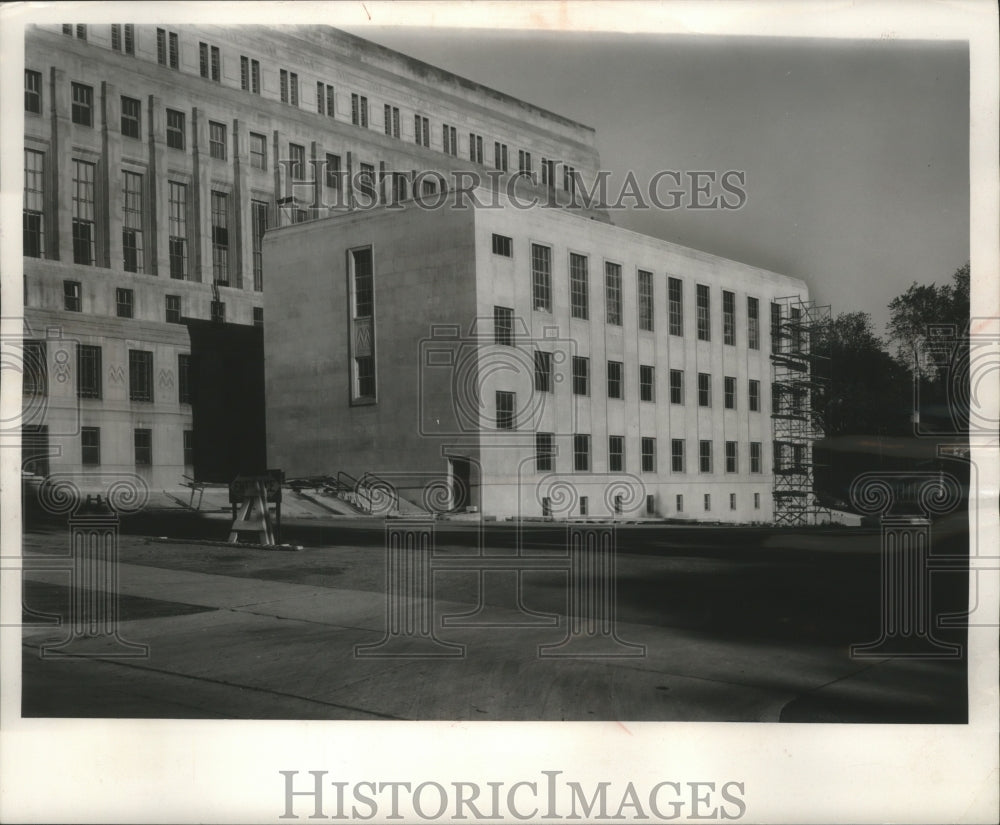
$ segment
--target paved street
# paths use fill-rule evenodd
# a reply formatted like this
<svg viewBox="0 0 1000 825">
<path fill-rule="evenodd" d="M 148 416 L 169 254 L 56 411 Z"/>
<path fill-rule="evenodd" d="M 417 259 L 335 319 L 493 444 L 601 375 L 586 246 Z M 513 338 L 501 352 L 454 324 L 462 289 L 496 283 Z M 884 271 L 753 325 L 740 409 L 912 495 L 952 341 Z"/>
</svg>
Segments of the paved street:
<svg viewBox="0 0 1000 825">
<path fill-rule="evenodd" d="M 644 655 L 618 658 L 545 658 L 538 646 L 558 644 L 568 633 L 567 573 L 562 570 L 524 569 L 520 611 L 513 595 L 517 574 L 443 568 L 434 573 L 434 633 L 448 646 L 465 646 L 454 658 L 358 658 L 355 646 L 380 642 L 387 632 L 384 525 L 360 519 L 294 520 L 286 524 L 283 539 L 303 549 L 280 551 L 196 543 L 191 537 L 221 538 L 226 528 L 225 517 L 163 512 L 125 521 L 120 542 L 119 599 L 121 640 L 149 648 L 140 658 L 112 658 L 121 649 L 106 638 L 78 640 L 72 651 L 86 656 L 40 658 L 40 645 L 65 638 L 66 629 L 39 624 L 39 614 L 67 614 L 70 601 L 69 573 L 37 564 L 67 551 L 66 525 L 34 525 L 25 536 L 23 715 L 197 718 L 352 719 L 962 722 L 966 714 L 965 662 L 850 658 L 849 644 L 873 641 L 879 636 L 879 533 L 860 529 L 801 530 L 624 525 L 618 528 L 616 636 L 624 643 L 646 646 Z M 565 526 L 531 524 L 519 538 L 511 525 L 489 525 L 482 540 L 485 555 L 508 555 L 519 540 L 527 556 L 550 555 L 565 544 Z M 454 561 L 479 542 L 473 525 L 456 522 L 436 525 L 437 554 Z M 936 609 L 956 609 L 967 590 L 963 574 L 942 574 L 934 579 Z M 961 549 L 966 540 L 959 521 L 935 525 L 935 550 Z M 473 612 L 484 594 L 479 626 L 441 625 L 442 617 Z M 940 639 L 960 644 L 962 635 L 937 632 Z M 163 543 L 154 537 L 170 534 L 188 539 Z"/>
</svg>

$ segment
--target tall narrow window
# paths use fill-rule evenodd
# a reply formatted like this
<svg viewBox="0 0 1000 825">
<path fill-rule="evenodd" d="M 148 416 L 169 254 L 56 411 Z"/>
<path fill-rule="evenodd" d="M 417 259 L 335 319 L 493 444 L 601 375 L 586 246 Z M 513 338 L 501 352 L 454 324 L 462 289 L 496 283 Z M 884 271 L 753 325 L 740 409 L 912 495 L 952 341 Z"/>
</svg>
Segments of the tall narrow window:
<svg viewBox="0 0 1000 825">
<path fill-rule="evenodd" d="M 374 300 L 373 261 L 371 248 L 351 250 L 352 342 L 353 370 L 353 386 L 352 391 L 354 400 L 374 401 L 376 396 L 376 383 L 374 329 Z"/>
<path fill-rule="evenodd" d="M 229 267 L 228 254 L 229 248 L 228 225 L 229 198 L 226 192 L 211 191 L 211 203 L 213 271 L 213 279 L 216 284 L 229 285 Z"/>
<path fill-rule="evenodd" d="M 671 472 L 685 473 L 685 443 L 684 439 L 671 439 Z"/>
<path fill-rule="evenodd" d="M 553 471 L 554 467 L 554 456 L 555 452 L 554 443 L 554 437 L 553 433 L 539 432 L 535 434 L 535 461 L 536 471 L 543 472 Z"/>
<path fill-rule="evenodd" d="M 724 405 L 726 409 L 736 409 L 736 378 L 731 376 L 726 376 L 724 379 Z"/>
<path fill-rule="evenodd" d="M 178 402 L 184 404 L 191 404 L 190 370 L 190 354 L 184 353 L 178 353 Z"/>
<path fill-rule="evenodd" d="M 573 356 L 572 361 L 572 387 L 574 395 L 586 396 L 590 394 L 590 359 L 586 357 Z"/>
<path fill-rule="evenodd" d="M 725 460 L 727 473 L 734 473 L 738 472 L 738 466 L 737 441 L 725 441 Z"/>
<path fill-rule="evenodd" d="M 187 221 L 187 184 L 170 181 L 168 183 L 169 229 L 168 244 L 170 271 L 171 279 L 186 280 L 188 275 L 188 244 Z"/>
<path fill-rule="evenodd" d="M 122 318 L 134 318 L 134 290 L 126 288 L 116 288 L 116 316 Z"/>
<path fill-rule="evenodd" d="M 730 291 L 723 291 L 723 340 L 725 345 L 735 345 L 735 294 Z"/>
<path fill-rule="evenodd" d="M 393 137 L 398 139 L 400 136 L 400 115 L 399 108 L 388 104 L 384 104 L 384 131 L 387 136 Z"/>
<path fill-rule="evenodd" d="M 652 272 L 638 270 L 637 276 L 638 298 L 639 329 L 645 331 L 654 331 Z"/>
<path fill-rule="evenodd" d="M 177 33 L 173 32 L 169 32 L 169 67 L 172 69 L 179 69 L 179 37 Z"/>
<path fill-rule="evenodd" d="M 683 289 L 681 280 L 677 278 L 671 277 L 668 280 L 668 300 L 669 334 L 677 336 L 683 336 L 683 307 L 682 303 L 683 295 Z"/>
<path fill-rule="evenodd" d="M 498 391 L 495 393 L 496 409 L 496 423 L 497 429 L 508 430 L 516 430 L 515 411 L 516 404 L 515 393 L 507 391 Z"/>
<path fill-rule="evenodd" d="M 45 258 L 44 186 L 44 153 L 26 148 L 24 154 L 23 232 L 23 255 L 27 257 Z"/>
<path fill-rule="evenodd" d="M 82 311 L 82 286 L 79 281 L 67 280 L 63 280 L 64 306 L 65 311 L 76 312 Z"/>
<path fill-rule="evenodd" d="M 608 468 L 609 472 L 624 472 L 624 437 L 619 435 L 609 435 L 608 440 Z"/>
<path fill-rule="evenodd" d="M 220 51 L 218 47 L 201 42 L 199 45 L 200 49 L 200 70 L 201 76 L 216 82 L 220 81 L 221 74 L 220 61 Z"/>
<path fill-rule="evenodd" d="M 547 187 L 549 190 L 553 190 L 555 186 L 555 168 L 558 161 L 555 160 L 542 158 L 541 163 L 542 185 Z"/>
<path fill-rule="evenodd" d="M 258 60 L 250 58 L 246 56 L 241 56 L 241 86 L 242 90 L 252 92 L 250 93 L 260 95 L 260 64 Z"/>
<path fill-rule="evenodd" d="M 762 442 L 750 442 L 750 473 L 759 474 L 762 472 Z"/>
<path fill-rule="evenodd" d="M 153 461 L 152 456 L 152 430 L 145 428 L 138 428 L 134 430 L 134 454 L 135 466 L 152 466 Z"/>
<path fill-rule="evenodd" d="M 747 302 L 748 334 L 748 348 L 756 350 L 760 348 L 759 321 L 759 303 L 758 298 L 748 297 Z"/>
<path fill-rule="evenodd" d="M 531 244 L 531 257 L 533 296 L 533 309 L 551 313 L 551 251 L 549 247 L 536 244 Z"/>
<path fill-rule="evenodd" d="M 703 473 L 712 473 L 712 442 L 709 440 L 701 440 L 699 443 L 699 470 Z"/>
<path fill-rule="evenodd" d="M 210 156 L 217 159 L 225 160 L 227 156 L 226 145 L 226 128 L 225 124 L 209 121 L 209 134 Z"/>
<path fill-rule="evenodd" d="M 374 165 L 367 163 L 360 163 L 357 179 L 357 188 L 360 193 L 365 196 L 369 203 L 374 203 L 376 198 L 375 181 L 375 172 Z"/>
<path fill-rule="evenodd" d="M 95 265 L 95 213 L 94 189 L 95 179 L 95 164 L 73 159 L 72 198 L 72 224 L 74 263 L 88 265 Z"/>
<path fill-rule="evenodd" d="M 670 400 L 671 404 L 684 404 L 684 374 L 682 370 L 670 369 Z"/>
<path fill-rule="evenodd" d="M 71 118 L 73 123 L 88 127 L 93 127 L 93 88 L 88 85 L 77 83 L 71 83 L 72 101 Z"/>
<path fill-rule="evenodd" d="M 770 332 L 772 352 L 781 352 L 783 348 L 781 345 L 781 336 L 782 316 L 781 305 L 773 301 L 770 305 L 770 321 L 771 332 Z"/>
<path fill-rule="evenodd" d="M 553 386 L 552 371 L 553 357 L 551 352 L 539 350 L 536 350 L 534 354 L 534 389 L 538 392 L 551 392 Z"/>
<path fill-rule="evenodd" d="M 617 264 L 605 262 L 606 304 L 606 323 L 613 325 L 622 325 L 621 276 L 621 267 Z"/>
<path fill-rule="evenodd" d="M 758 412 L 760 409 L 760 384 L 759 380 L 753 379 L 749 379 L 748 386 L 748 390 L 749 410 L 753 412 Z"/>
<path fill-rule="evenodd" d="M 47 394 L 48 384 L 48 370 L 47 345 L 44 340 L 24 340 L 22 346 L 23 369 L 22 374 L 22 392 L 24 396 L 43 396 Z"/>
<path fill-rule="evenodd" d="M 294 72 L 289 72 L 288 78 L 289 88 L 289 102 L 291 106 L 299 106 L 299 96 L 298 75 Z"/>
<path fill-rule="evenodd" d="M 704 373 L 698 373 L 698 404 L 702 407 L 711 407 L 712 402 L 711 393 L 711 378 L 710 374 Z"/>
<path fill-rule="evenodd" d="M 590 470 L 590 434 L 574 434 L 574 470 L 580 472 L 585 472 Z"/>
<path fill-rule="evenodd" d="M 153 353 L 149 351 L 129 350 L 129 396 L 131 401 L 142 402 L 153 402 Z"/>
<path fill-rule="evenodd" d="M 619 361 L 607 361 L 607 394 L 609 399 L 624 399 L 623 382 L 623 363 Z"/>
<path fill-rule="evenodd" d="M 442 124 L 442 141 L 443 145 L 442 152 L 456 157 L 458 150 L 457 145 L 457 130 L 455 126 L 450 126 L 447 124 Z"/>
<path fill-rule="evenodd" d="M 500 306 L 494 306 L 494 343 L 498 345 L 507 346 L 513 346 L 513 309 Z"/>
<path fill-rule="evenodd" d="M 161 65 L 167 65 L 167 31 L 161 28 L 157 28 L 156 32 L 157 50 L 157 62 Z"/>
<path fill-rule="evenodd" d="M 495 168 L 504 172 L 508 171 L 508 145 L 498 142 L 494 142 L 495 152 Z"/>
<path fill-rule="evenodd" d="M 98 346 L 80 344 L 77 348 L 77 394 L 79 398 L 98 399 L 102 398 L 102 348 Z"/>
<path fill-rule="evenodd" d="M 640 401 L 655 402 L 655 371 L 653 366 L 647 365 L 640 365 L 639 370 Z"/>
<path fill-rule="evenodd" d="M 367 128 L 368 124 L 368 100 L 366 96 L 352 93 L 351 100 L 352 124 L 360 127 Z"/>
<path fill-rule="evenodd" d="M 123 175 L 122 239 L 123 251 L 123 267 L 126 271 L 140 274 L 144 272 L 143 217 L 143 178 L 141 174 L 125 171 Z"/>
<path fill-rule="evenodd" d="M 341 156 L 330 153 L 326 153 L 326 185 L 331 188 L 337 190 L 341 189 Z"/>
<path fill-rule="evenodd" d="M 471 132 L 469 134 L 469 147 L 470 161 L 480 164 L 483 164 L 483 137 Z"/>
<path fill-rule="evenodd" d="M 564 165 L 563 170 L 563 189 L 573 195 L 575 195 L 577 180 L 577 170 L 573 167 L 568 165 Z"/>
<path fill-rule="evenodd" d="M 37 114 L 42 114 L 42 77 L 41 72 L 25 69 L 25 88 L 24 107 L 26 112 Z"/>
<path fill-rule="evenodd" d="M 305 146 L 289 143 L 289 156 L 290 162 L 288 170 L 293 180 L 300 181 L 304 179 L 305 163 Z"/>
<path fill-rule="evenodd" d="M 429 119 L 425 116 L 414 114 L 414 126 L 415 144 L 429 148 L 430 143 L 429 138 Z"/>
<path fill-rule="evenodd" d="M 182 436 L 182 449 L 183 461 L 186 468 L 191 468 L 194 464 L 194 443 L 192 430 L 184 430 Z M 191 475 L 190 471 L 187 475 Z"/>
<path fill-rule="evenodd" d="M 213 323 L 222 324 L 226 322 L 226 306 L 225 302 L 217 300 L 212 300 L 210 303 L 210 319 Z"/>
<path fill-rule="evenodd" d="M 257 133 L 249 132 L 249 150 L 251 167 L 261 170 L 267 170 L 267 144 L 265 135 Z"/>
<path fill-rule="evenodd" d="M 317 112 L 331 117 L 335 117 L 335 96 L 334 87 L 321 81 L 317 81 Z"/>
<path fill-rule="evenodd" d="M 167 145 L 169 148 L 181 150 L 185 150 L 185 113 L 167 108 L 166 115 L 167 132 L 166 130 Z"/>
<path fill-rule="evenodd" d="M 268 203 L 257 200 L 251 200 L 251 207 L 253 289 L 259 292 L 263 290 L 263 276 L 262 253 L 263 238 L 267 228 L 268 220 Z"/>
<path fill-rule="evenodd" d="M 165 295 L 165 319 L 167 323 L 181 323 L 181 297 L 178 295 Z"/>
<path fill-rule="evenodd" d="M 585 320 L 589 318 L 588 260 L 586 256 L 573 253 L 570 253 L 570 279 L 571 313 L 572 317 Z"/>
<path fill-rule="evenodd" d="M 656 439 L 652 437 L 641 437 L 641 472 L 656 472 Z"/>
<path fill-rule="evenodd" d="M 709 286 L 698 284 L 696 288 L 697 310 L 697 339 L 707 341 L 711 340 L 710 329 L 710 305 Z"/>
<path fill-rule="evenodd" d="M 518 171 L 530 176 L 533 172 L 531 153 L 524 150 L 518 150 Z"/>
<path fill-rule="evenodd" d="M 101 462 L 100 439 L 100 428 L 96 427 L 81 427 L 81 462 L 83 466 L 99 466 Z"/>
</svg>

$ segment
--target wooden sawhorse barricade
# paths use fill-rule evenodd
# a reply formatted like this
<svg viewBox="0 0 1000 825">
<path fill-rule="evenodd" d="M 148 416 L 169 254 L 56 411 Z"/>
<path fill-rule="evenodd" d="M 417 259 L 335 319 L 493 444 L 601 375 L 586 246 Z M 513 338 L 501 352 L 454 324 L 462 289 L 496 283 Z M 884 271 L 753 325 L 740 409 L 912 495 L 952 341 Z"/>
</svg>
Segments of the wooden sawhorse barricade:
<svg viewBox="0 0 1000 825">
<path fill-rule="evenodd" d="M 616 631 L 616 532 L 613 524 L 567 524 L 565 552 L 558 555 L 436 555 L 434 522 L 430 520 L 395 520 L 386 522 L 386 634 L 380 642 L 355 646 L 355 656 L 395 658 L 464 656 L 466 646 L 439 639 L 434 622 L 433 572 L 438 571 L 504 571 L 518 577 L 527 571 L 560 570 L 568 572 L 568 603 L 565 638 L 558 643 L 539 645 L 538 654 L 541 658 L 645 657 L 645 646 L 620 640 Z M 485 604 L 486 592 L 479 592 L 480 606 Z M 463 625 L 461 621 L 442 621 L 449 626 Z M 509 624 L 516 627 L 525 623 L 514 620 Z M 486 626 L 472 622 L 465 626 Z M 448 615 L 445 620 L 462 618 Z M 482 588 L 488 579 L 481 577 Z"/>
</svg>

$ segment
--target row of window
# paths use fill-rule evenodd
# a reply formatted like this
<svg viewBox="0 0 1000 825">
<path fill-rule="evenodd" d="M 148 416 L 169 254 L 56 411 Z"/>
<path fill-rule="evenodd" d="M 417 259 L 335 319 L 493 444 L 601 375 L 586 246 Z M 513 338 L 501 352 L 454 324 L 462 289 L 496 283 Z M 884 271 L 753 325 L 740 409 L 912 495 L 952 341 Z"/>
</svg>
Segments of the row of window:
<svg viewBox="0 0 1000 825">
<path fill-rule="evenodd" d="M 80 436 L 81 442 L 81 458 L 83 466 L 98 466 L 102 464 L 101 451 L 101 427 L 82 427 Z M 153 466 L 152 430 L 143 428 L 135 428 L 133 434 L 134 464 L 138 467 Z M 193 466 L 193 430 L 183 430 L 183 449 L 182 459 L 185 466 L 189 467 Z"/>
<path fill-rule="evenodd" d="M 580 496 L 578 502 L 578 516 L 589 516 L 589 496 Z M 651 494 L 646 496 L 646 515 L 656 515 L 656 497 Z M 552 504 L 550 498 L 546 497 L 542 499 L 542 515 L 547 517 L 552 515 Z M 677 513 L 683 513 L 685 509 L 683 494 L 675 494 L 675 508 Z M 622 496 L 616 496 L 613 502 L 614 514 L 622 515 L 623 509 Z M 703 498 L 703 509 L 707 512 L 712 510 L 712 498 L 710 493 L 704 493 Z M 737 493 L 729 493 L 729 510 L 737 510 Z M 753 492 L 753 509 L 760 509 L 761 496 L 759 492 Z"/>
<path fill-rule="evenodd" d="M 82 282 L 67 279 L 63 281 L 64 310 L 71 312 L 83 312 Z M 116 287 L 115 313 L 118 318 L 134 318 L 135 293 L 133 288 Z M 167 294 L 165 298 L 165 323 L 182 323 L 182 296 Z M 212 300 L 210 306 L 210 317 L 212 321 L 222 323 L 226 322 L 226 305 L 224 301 Z M 252 321 L 255 326 L 263 326 L 263 307 L 252 307 Z"/>
<path fill-rule="evenodd" d="M 180 46 L 178 33 L 157 27 L 157 60 L 159 64 L 177 70 L 180 63 Z M 199 75 L 214 82 L 221 82 L 222 55 L 219 47 L 199 40 Z M 576 193 L 576 169 L 556 160 L 541 158 L 541 183 L 553 189 L 556 184 L 556 166 L 563 167 L 562 185 L 564 190 Z M 93 89 L 83 84 L 74 84 L 74 123 L 93 126 Z M 261 95 L 261 65 L 259 60 L 240 54 L 240 82 L 242 91 Z M 285 68 L 278 68 L 280 102 L 296 107 L 300 106 L 300 86 L 298 73 Z M 42 109 L 40 72 L 25 70 L 25 111 L 41 114 Z M 112 49 L 131 55 L 135 54 L 136 33 L 133 25 L 111 25 Z M 316 84 L 316 110 L 318 114 L 334 118 L 336 109 L 336 93 L 333 85 L 317 79 Z M 370 106 L 367 95 L 353 92 L 351 96 L 351 123 L 361 128 L 369 128 Z M 399 107 L 385 102 L 383 106 L 383 127 L 385 135 L 399 139 L 401 135 Z M 425 114 L 413 113 L 413 131 L 415 144 L 431 149 L 430 120 Z M 456 158 L 459 154 L 457 126 L 441 123 L 441 151 Z M 468 132 L 469 160 L 484 165 L 483 135 Z M 493 168 L 508 172 L 508 144 L 494 140 Z M 533 176 L 532 152 L 520 148 L 518 152 L 518 171 Z M 81 100 L 78 120 L 76 86 L 81 86 L 80 95 L 89 97 L 89 103 Z M 86 40 L 86 26 L 76 26 L 76 36 Z M 64 25 L 63 32 L 73 37 L 73 26 Z M 123 127 L 122 133 L 135 137 L 130 124 L 128 133 Z"/>
<path fill-rule="evenodd" d="M 98 345 L 78 344 L 76 352 L 76 386 L 77 398 L 103 400 L 104 384 L 103 349 Z M 23 392 L 25 396 L 45 396 L 48 392 L 47 346 L 45 341 L 32 339 L 24 341 L 23 350 L 24 365 L 23 376 Z M 129 400 L 135 402 L 154 402 L 154 370 L 153 353 L 145 350 L 128 349 L 128 376 Z M 177 357 L 177 402 L 184 404 L 191 404 L 190 373 L 190 354 L 180 353 Z M 112 367 L 107 371 L 111 381 L 120 382 L 125 380 L 124 371 L 119 367 Z M 173 376 L 161 369 L 160 388 L 174 387 Z"/>
<path fill-rule="evenodd" d="M 535 435 L 535 467 L 538 472 L 552 472 L 556 470 L 555 434 L 538 431 Z M 591 454 L 592 448 L 590 434 L 573 434 L 573 470 L 577 472 L 589 472 L 592 468 Z M 609 435 L 607 446 L 608 472 L 626 472 L 625 439 L 624 435 Z M 657 473 L 657 439 L 653 437 L 640 437 L 640 472 Z M 687 473 L 686 439 L 671 439 L 670 471 L 674 473 Z M 698 440 L 698 469 L 700 473 L 713 473 L 713 440 Z M 725 473 L 739 473 L 739 450 L 737 441 L 724 441 Z M 762 442 L 749 442 L 749 470 L 751 474 L 762 474 Z"/>
<path fill-rule="evenodd" d="M 532 243 L 530 252 L 533 310 L 552 313 L 552 247 Z M 583 320 L 590 319 L 589 257 L 585 255 L 569 252 L 569 276 L 571 317 Z M 606 260 L 604 284 L 606 324 L 619 326 L 623 324 L 622 294 L 623 289 L 621 265 Z M 654 277 L 652 271 L 637 269 L 637 319 L 639 330 L 654 332 Z M 677 336 L 684 336 L 683 283 L 679 278 L 667 277 L 667 305 L 669 334 Z M 696 283 L 696 332 L 698 340 L 712 341 L 710 287 Z M 736 344 L 736 304 L 734 291 L 722 290 L 722 322 L 723 344 L 732 346 Z M 748 296 L 746 305 L 747 323 L 747 347 L 755 350 L 760 348 L 760 316 L 759 299 Z M 506 236 L 494 234 L 492 240 L 493 254 L 513 258 L 513 240 Z M 780 306 L 772 303 L 772 321 L 777 310 L 780 320 Z"/>
</svg>

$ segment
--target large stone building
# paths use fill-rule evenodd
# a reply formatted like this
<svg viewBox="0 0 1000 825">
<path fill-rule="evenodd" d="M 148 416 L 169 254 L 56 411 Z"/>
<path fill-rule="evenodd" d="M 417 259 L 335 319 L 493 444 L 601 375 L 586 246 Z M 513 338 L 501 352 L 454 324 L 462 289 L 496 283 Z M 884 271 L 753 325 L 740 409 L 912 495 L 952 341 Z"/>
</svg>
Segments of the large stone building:
<svg viewBox="0 0 1000 825">
<path fill-rule="evenodd" d="M 424 195 L 444 184 L 431 174 L 494 170 L 503 179 L 527 169 L 553 200 L 566 200 L 576 178 L 591 180 L 598 167 L 593 129 L 327 26 L 294 28 L 101 25 L 38 25 L 27 32 L 25 82 L 24 286 L 26 323 L 25 450 L 29 471 L 140 472 L 155 487 L 174 488 L 196 463 L 190 369 L 191 339 L 186 318 L 246 325 L 264 323 L 267 301 L 283 275 L 262 265 L 262 238 L 266 229 L 376 200 L 405 198 L 415 184 Z M 517 186 L 535 187 L 526 177 Z"/>
<path fill-rule="evenodd" d="M 402 497 L 420 503 L 434 487 L 444 510 L 472 508 L 501 517 L 645 515 L 685 519 L 770 522 L 774 515 L 770 319 L 788 299 L 807 300 L 804 282 L 593 221 L 565 209 L 520 208 L 481 192 L 457 192 L 447 203 L 408 201 L 394 208 L 345 214 L 268 233 L 264 263 L 281 274 L 282 289 L 270 294 L 265 339 L 269 462 L 295 475 L 345 473 L 376 488 L 383 479 Z"/>
</svg>

